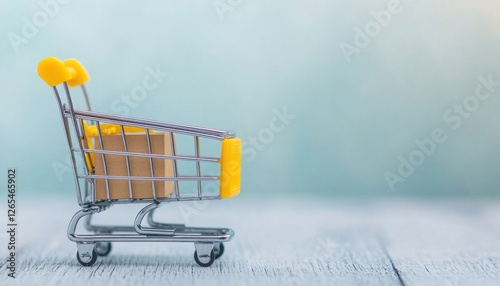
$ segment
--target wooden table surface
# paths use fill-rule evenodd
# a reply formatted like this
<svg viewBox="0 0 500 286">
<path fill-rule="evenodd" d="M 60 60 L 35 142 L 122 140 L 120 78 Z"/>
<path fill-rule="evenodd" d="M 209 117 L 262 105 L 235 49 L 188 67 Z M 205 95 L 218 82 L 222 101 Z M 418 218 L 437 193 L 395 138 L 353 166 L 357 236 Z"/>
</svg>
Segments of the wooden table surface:
<svg viewBox="0 0 500 286">
<path fill-rule="evenodd" d="M 205 202 L 173 203 L 162 208 L 158 213 L 158 219 L 197 226 L 214 226 L 231 227 L 237 232 L 234 240 L 227 243 L 225 255 L 208 268 L 198 267 L 193 259 L 194 245 L 186 243 L 114 243 L 112 253 L 107 257 L 101 258 L 91 267 L 83 267 L 75 260 L 76 246 L 67 239 L 66 230 L 70 217 L 79 209 L 74 200 L 64 198 L 35 200 L 26 198 L 19 203 L 18 215 L 18 266 L 16 279 L 8 279 L 6 269 L 6 232 L 1 233 L 1 285 L 220 285 L 325 285 L 500 285 L 500 199 L 465 200 L 379 199 L 375 200 L 317 199 L 284 201 L 275 199 L 261 200 L 242 198 Z M 142 205 L 125 205 L 114 207 L 96 217 L 96 222 L 124 224 L 132 222 L 135 215 Z"/>
</svg>

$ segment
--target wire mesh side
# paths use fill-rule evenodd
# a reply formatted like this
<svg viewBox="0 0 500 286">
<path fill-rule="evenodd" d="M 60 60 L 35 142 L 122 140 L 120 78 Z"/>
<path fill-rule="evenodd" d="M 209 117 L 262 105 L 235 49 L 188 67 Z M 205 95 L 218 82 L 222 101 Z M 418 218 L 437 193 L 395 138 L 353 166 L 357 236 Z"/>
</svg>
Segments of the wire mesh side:
<svg viewBox="0 0 500 286">
<path fill-rule="evenodd" d="M 220 165 L 220 153 L 214 156 L 202 156 L 200 139 L 220 142 L 222 140 L 234 136 L 229 132 L 220 130 L 168 123 L 158 121 L 105 114 L 89 111 L 75 110 L 73 104 L 68 86 L 65 82 L 63 86 L 66 105 L 63 103 L 56 87 L 54 88 L 69 146 L 77 191 L 78 203 L 82 205 L 121 203 L 140 201 L 154 201 L 220 199 L 219 193 L 213 192 L 205 192 L 205 183 L 219 184 L 220 174 L 216 172 L 205 174 L 202 169 L 202 164 Z M 142 136 L 145 140 L 146 152 L 135 152 L 129 141 L 135 135 Z M 151 137 L 164 133 L 165 145 L 162 152 L 156 152 Z M 134 166 L 139 161 L 144 159 L 147 163 L 148 175 L 134 175 Z M 140 187 L 142 180 L 150 185 L 150 195 L 137 197 L 136 192 Z M 118 150 L 108 147 L 108 141 L 112 136 L 119 138 L 122 147 Z M 192 154 L 184 154 L 178 150 L 178 145 L 189 145 L 194 147 Z M 184 136 L 191 137 L 195 144 L 178 144 L 177 136 Z M 117 174 L 112 171 L 116 166 L 111 163 L 120 158 L 123 173 Z M 194 162 L 194 172 L 186 174 L 183 162 Z M 162 165 L 169 164 L 168 172 L 158 172 L 157 164 Z M 104 125 L 115 125 L 116 130 L 113 134 L 103 129 Z M 119 190 L 114 186 L 116 181 L 125 181 L 125 186 Z M 196 186 L 186 192 L 184 184 L 193 182 Z M 89 127 L 95 128 L 96 134 L 91 135 L 87 133 Z M 142 128 L 145 132 L 129 131 L 128 128 Z M 127 195 L 116 195 L 123 189 Z M 158 191 L 159 185 L 163 192 L 159 196 Z M 83 166 L 75 158 L 81 158 Z M 164 186 L 168 185 L 168 191 L 164 192 Z M 101 169 L 96 168 L 100 162 Z"/>
<path fill-rule="evenodd" d="M 219 184 L 219 173 L 204 174 L 201 167 L 201 163 L 219 165 L 220 154 L 210 157 L 202 156 L 201 149 L 200 136 L 196 136 L 146 129 L 142 131 L 126 131 L 131 127 L 122 124 L 112 123 L 115 133 L 111 134 L 100 121 L 94 119 L 97 136 L 90 137 L 90 144 L 84 144 L 83 151 L 73 147 L 73 152 L 83 152 L 86 158 L 95 158 L 93 171 L 78 175 L 78 178 L 93 181 L 91 185 L 95 195 L 92 203 L 105 203 L 145 201 L 186 200 L 220 199 L 219 195 L 212 190 L 217 188 L 210 188 L 211 192 L 204 191 L 204 183 L 209 181 L 213 184 Z M 193 137 L 194 143 L 193 155 L 178 155 L 176 136 L 182 136 Z M 186 174 L 185 168 L 179 168 L 179 161 L 195 163 L 193 173 Z M 187 186 L 180 186 L 187 182 L 194 182 L 197 186 L 190 190 L 186 190 Z M 221 143 L 218 139 L 208 138 L 210 139 Z M 150 186 L 145 188 L 143 182 Z M 77 120 L 85 120 L 77 116 Z M 149 171 L 147 173 L 141 172 L 145 170 Z M 142 170 L 138 173 L 138 167 Z M 137 148 L 142 148 L 138 152 Z"/>
</svg>

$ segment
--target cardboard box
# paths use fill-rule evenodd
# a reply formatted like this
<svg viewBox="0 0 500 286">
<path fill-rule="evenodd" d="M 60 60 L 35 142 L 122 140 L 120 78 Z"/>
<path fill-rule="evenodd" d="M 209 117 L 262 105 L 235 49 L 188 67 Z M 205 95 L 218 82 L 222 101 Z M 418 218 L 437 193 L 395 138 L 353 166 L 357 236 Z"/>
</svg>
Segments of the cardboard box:
<svg viewBox="0 0 500 286">
<path fill-rule="evenodd" d="M 153 177 L 173 177 L 173 160 L 153 158 L 153 175 L 151 174 L 150 159 L 146 157 L 129 156 L 130 176 Z M 128 176 L 127 167 L 126 156 L 118 155 L 104 155 L 106 164 L 107 172 L 108 176 Z M 151 133 L 150 138 L 152 154 L 167 155 L 172 155 L 171 148 L 170 133 Z M 126 139 L 128 152 L 143 153 L 148 155 L 148 147 L 146 134 L 136 133 L 137 134 L 126 134 Z M 129 186 L 129 179 L 123 180 L 108 180 L 111 199 L 130 199 Z M 133 197 L 135 199 L 151 199 L 153 196 L 151 180 L 131 180 Z M 122 135 L 118 134 L 116 135 L 102 135 L 104 150 L 117 151 L 125 151 Z M 170 196 L 174 191 L 174 181 L 154 181 L 156 194 L 156 198 L 164 198 Z M 95 179 L 96 200 L 107 200 L 105 179 Z M 101 154 L 95 153 L 95 175 L 104 175 L 104 168 Z M 95 149 L 101 150 L 99 139 L 95 136 Z"/>
</svg>

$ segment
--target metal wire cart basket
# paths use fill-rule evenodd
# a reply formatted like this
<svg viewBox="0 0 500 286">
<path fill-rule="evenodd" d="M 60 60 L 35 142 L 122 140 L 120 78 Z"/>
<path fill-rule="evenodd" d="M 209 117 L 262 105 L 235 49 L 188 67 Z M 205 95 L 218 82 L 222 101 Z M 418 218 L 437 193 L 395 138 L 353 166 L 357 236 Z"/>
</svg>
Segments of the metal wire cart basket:
<svg viewBox="0 0 500 286">
<path fill-rule="evenodd" d="M 194 260 L 201 266 L 209 266 L 224 253 L 223 242 L 230 241 L 234 235 L 234 231 L 228 228 L 194 228 L 179 224 L 162 223 L 154 220 L 153 215 L 156 209 L 167 202 L 184 201 L 215 200 L 237 196 L 240 190 L 241 154 L 241 141 L 230 132 L 94 112 L 90 111 L 90 106 L 84 84 L 89 78 L 85 69 L 75 58 L 62 61 L 53 57 L 48 57 L 39 62 L 38 75 L 53 89 L 63 122 L 72 162 L 78 202 L 81 208 L 72 218 L 68 227 L 68 238 L 77 244 L 77 259 L 83 266 L 91 266 L 96 262 L 97 256 L 105 256 L 111 251 L 111 242 L 190 242 L 195 244 Z M 90 220 L 94 214 L 105 211 L 115 204 L 136 204 L 143 203 L 148 204 L 139 211 L 132 226 L 105 225 L 93 225 Z M 74 108 L 70 87 L 81 86 L 88 110 L 78 110 Z M 216 144 L 219 156 L 206 157 L 200 154 L 204 143 Z M 78 222 L 85 216 L 84 225 L 90 234 L 76 234 Z M 204 164 L 215 166 L 217 171 L 208 175 L 201 171 Z M 186 175 L 180 165 L 192 164 L 194 171 Z M 179 152 L 180 147 L 195 148 L 191 155 Z M 190 143 L 181 145 L 180 137 L 189 139 Z M 58 87 L 62 87 L 65 96 L 60 95 Z M 147 214 L 146 224 L 142 223 Z M 78 165 L 78 160 L 84 163 Z"/>
</svg>

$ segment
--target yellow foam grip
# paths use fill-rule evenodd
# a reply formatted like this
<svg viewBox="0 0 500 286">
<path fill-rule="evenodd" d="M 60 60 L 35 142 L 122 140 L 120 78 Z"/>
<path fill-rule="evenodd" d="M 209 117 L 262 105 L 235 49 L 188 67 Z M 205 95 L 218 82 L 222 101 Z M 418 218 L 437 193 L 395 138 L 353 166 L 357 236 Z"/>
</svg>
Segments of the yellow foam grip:
<svg viewBox="0 0 500 286">
<path fill-rule="evenodd" d="M 73 58 L 64 61 L 64 63 L 70 73 L 72 77 L 67 82 L 70 87 L 73 87 L 82 85 L 88 81 L 89 80 L 89 76 L 86 70 L 81 63 L 77 60 Z"/>
<path fill-rule="evenodd" d="M 234 138 L 230 139 L 226 139 L 222 140 L 221 154 L 220 163 L 221 167 L 220 172 L 220 196 L 223 198 L 228 198 L 236 196 L 240 193 L 241 175 L 241 165 L 242 143 L 240 138 Z"/>
<path fill-rule="evenodd" d="M 47 57 L 39 62 L 38 67 L 38 74 L 48 85 L 52 87 L 61 84 L 65 81 L 71 87 L 82 85 L 89 80 L 89 76 L 87 72 L 83 66 L 78 60 L 74 59 L 68 59 L 63 62 L 59 59 L 55 57 Z"/>
<path fill-rule="evenodd" d="M 71 75 L 66 66 L 60 59 L 53 57 L 47 57 L 39 62 L 37 70 L 39 75 L 49 86 L 53 87 L 71 79 Z"/>
</svg>

